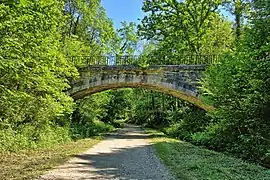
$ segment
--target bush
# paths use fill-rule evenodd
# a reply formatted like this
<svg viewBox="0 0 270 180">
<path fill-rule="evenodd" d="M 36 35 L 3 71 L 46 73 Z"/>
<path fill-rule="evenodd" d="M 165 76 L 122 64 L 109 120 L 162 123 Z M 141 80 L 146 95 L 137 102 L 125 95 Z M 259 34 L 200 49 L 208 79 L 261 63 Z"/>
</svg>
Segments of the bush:
<svg viewBox="0 0 270 180">
<path fill-rule="evenodd" d="M 0 152 L 9 151 L 17 151 L 25 149 L 43 148 L 47 148 L 67 142 L 73 140 L 81 139 L 91 137 L 97 135 L 101 133 L 111 132 L 115 130 L 113 126 L 100 121 L 93 121 L 92 123 L 82 124 L 74 124 L 62 127 L 52 124 L 42 123 L 38 124 L 26 124 L 19 127 L 15 129 L 10 127 L 2 130 L 0 130 Z"/>
<path fill-rule="evenodd" d="M 168 127 L 163 129 L 163 132 L 168 135 L 172 137 L 178 138 L 180 139 L 189 141 L 191 136 L 191 132 L 190 132 L 183 128 L 183 126 L 184 122 L 182 120 L 182 122 L 174 124 Z"/>
<path fill-rule="evenodd" d="M 107 124 L 101 121 L 93 121 L 91 124 L 91 122 L 84 124 L 72 124 L 71 127 L 70 132 L 71 130 L 71 135 L 72 139 L 76 139 L 74 140 L 80 139 L 87 138 L 98 135 L 101 133 L 111 132 L 115 130 L 115 127 L 112 125 Z"/>
<path fill-rule="evenodd" d="M 167 135 L 178 138 L 183 140 L 190 141 L 192 140 L 192 136 L 194 133 L 201 132 L 205 129 L 210 122 L 211 120 L 211 118 L 207 116 L 205 111 L 197 109 L 186 112 L 183 112 L 181 115 L 182 119 L 177 119 L 177 117 L 175 115 L 172 120 L 172 124 L 168 127 L 163 130 Z"/>
<path fill-rule="evenodd" d="M 252 54 L 250 55 L 244 55 L 228 56 L 223 59 L 220 64 L 210 67 L 206 72 L 204 87 L 206 91 L 213 101 L 216 106 L 216 110 L 210 113 L 215 123 L 214 123 L 201 134 L 194 134 L 193 139 L 198 143 L 205 144 L 220 151 L 227 151 L 245 159 L 266 164 L 270 147 L 270 117 L 269 113 L 270 95 L 269 91 L 270 87 L 269 78 L 270 80 L 270 58 L 262 60 L 256 60 Z M 205 142 L 209 139 L 209 143 Z"/>
<path fill-rule="evenodd" d="M 52 125 L 48 125 L 48 124 L 38 126 L 30 125 L 28 124 L 17 128 L 16 129 L 9 128 L 2 130 L 0 130 L 0 150 L 1 152 L 6 151 L 16 151 L 24 149 L 37 148 L 45 148 L 54 146 L 71 140 L 68 127 L 60 127 Z"/>
</svg>

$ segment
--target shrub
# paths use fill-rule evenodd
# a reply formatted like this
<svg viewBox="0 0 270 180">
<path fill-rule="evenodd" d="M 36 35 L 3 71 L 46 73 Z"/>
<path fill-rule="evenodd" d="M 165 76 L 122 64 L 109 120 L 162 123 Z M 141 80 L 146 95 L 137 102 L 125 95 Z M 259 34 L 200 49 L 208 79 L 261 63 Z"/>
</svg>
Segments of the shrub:
<svg viewBox="0 0 270 180">
<path fill-rule="evenodd" d="M 206 144 L 206 138 L 211 137 L 208 144 L 212 146 L 217 150 L 230 152 L 243 158 L 257 162 L 264 163 L 268 158 L 268 154 L 270 147 L 270 117 L 269 112 L 270 92 L 269 94 L 270 85 L 269 81 L 270 77 L 270 58 L 262 60 L 256 60 L 252 54 L 243 55 L 239 54 L 235 56 L 228 56 L 223 59 L 220 64 L 210 67 L 206 72 L 204 87 L 206 91 L 216 106 L 216 110 L 210 113 L 215 123 L 202 134 L 197 134 L 193 136 L 193 139 L 202 144 Z"/>
<path fill-rule="evenodd" d="M 71 140 L 68 127 L 62 127 L 51 125 L 45 124 L 38 126 L 31 125 L 27 125 L 21 126 L 15 129 L 9 128 L 1 130 L 0 131 L 0 151 L 16 151 L 24 149 L 35 148 L 45 148 L 54 146 Z"/>
<path fill-rule="evenodd" d="M 103 123 L 105 122 L 95 120 L 95 121 L 91 122 L 93 123 L 89 122 L 84 124 L 72 124 L 70 129 L 71 133 L 72 140 L 73 139 L 80 139 L 87 138 L 98 135 L 101 133 L 111 132 L 115 130 L 114 126 L 109 124 Z"/>
</svg>

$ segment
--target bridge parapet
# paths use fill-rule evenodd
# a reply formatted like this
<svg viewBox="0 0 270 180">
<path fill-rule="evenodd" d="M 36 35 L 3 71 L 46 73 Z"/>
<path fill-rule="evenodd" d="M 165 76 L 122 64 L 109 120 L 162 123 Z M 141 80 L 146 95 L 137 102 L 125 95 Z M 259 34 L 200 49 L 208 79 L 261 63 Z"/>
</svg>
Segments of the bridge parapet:
<svg viewBox="0 0 270 180">
<path fill-rule="evenodd" d="M 105 65 L 109 66 L 128 65 L 138 65 L 142 64 L 155 65 L 155 64 L 162 65 L 190 65 L 207 64 L 211 64 L 216 63 L 219 61 L 220 57 L 219 55 L 183 55 L 172 59 L 165 56 L 155 60 L 153 59 L 149 60 L 148 58 L 140 56 L 119 56 L 115 55 L 117 56 L 94 56 L 96 57 L 88 56 L 74 56 L 70 57 L 72 62 L 77 66 L 80 67 L 92 65 Z"/>
</svg>

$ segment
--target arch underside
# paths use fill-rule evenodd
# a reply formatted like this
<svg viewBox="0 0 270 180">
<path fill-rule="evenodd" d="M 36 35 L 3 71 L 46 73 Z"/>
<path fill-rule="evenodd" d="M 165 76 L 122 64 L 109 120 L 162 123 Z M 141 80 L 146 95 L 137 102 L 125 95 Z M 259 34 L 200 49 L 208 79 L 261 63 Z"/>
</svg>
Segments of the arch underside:
<svg viewBox="0 0 270 180">
<path fill-rule="evenodd" d="M 89 95 L 108 90 L 112 89 L 131 88 L 142 88 L 161 92 L 165 94 L 171 95 L 178 98 L 182 99 L 195 105 L 207 111 L 210 111 L 215 109 L 213 106 L 205 104 L 197 97 L 188 94 L 180 90 L 177 90 L 162 86 L 158 85 L 149 84 L 143 83 L 113 83 L 115 84 L 100 85 L 81 90 L 70 95 L 72 96 L 74 100 L 77 100 L 85 97 Z"/>
</svg>

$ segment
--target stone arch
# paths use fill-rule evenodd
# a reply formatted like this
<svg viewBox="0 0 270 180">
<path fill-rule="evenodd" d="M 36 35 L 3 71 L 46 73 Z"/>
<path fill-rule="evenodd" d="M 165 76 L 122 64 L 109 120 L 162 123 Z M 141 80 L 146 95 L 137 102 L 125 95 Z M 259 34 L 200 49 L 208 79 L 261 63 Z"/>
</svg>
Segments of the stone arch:
<svg viewBox="0 0 270 180">
<path fill-rule="evenodd" d="M 165 94 L 171 95 L 191 103 L 198 107 L 199 107 L 207 111 L 210 111 L 215 109 L 214 107 L 203 102 L 202 102 L 200 98 L 195 96 L 190 95 L 181 90 L 177 90 L 163 86 L 144 83 L 139 82 L 137 83 L 117 83 L 102 85 L 95 86 L 80 90 L 69 95 L 75 100 L 77 100 L 96 93 L 112 89 L 131 88 L 142 88 L 161 92 Z"/>
</svg>

